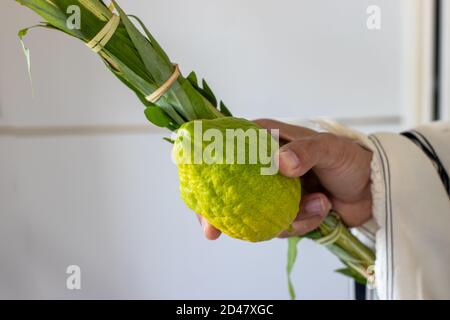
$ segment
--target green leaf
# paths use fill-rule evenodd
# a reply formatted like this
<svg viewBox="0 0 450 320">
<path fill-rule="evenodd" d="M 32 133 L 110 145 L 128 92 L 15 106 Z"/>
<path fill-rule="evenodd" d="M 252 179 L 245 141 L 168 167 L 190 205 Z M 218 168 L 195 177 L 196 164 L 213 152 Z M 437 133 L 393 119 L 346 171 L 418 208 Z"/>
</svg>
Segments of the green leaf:
<svg viewBox="0 0 450 320">
<path fill-rule="evenodd" d="M 136 25 L 131 22 L 135 18 L 129 18 L 123 11 L 117 3 L 119 1 L 113 1 L 115 7 L 119 13 L 121 21 L 114 34 L 100 54 L 105 61 L 105 53 L 108 60 L 115 59 L 114 64 L 109 60 L 110 65 L 106 64 L 117 77 L 135 92 L 144 105 L 148 106 L 145 97 L 167 80 L 172 75 L 174 68 L 167 56 L 146 27 L 138 19 Z M 45 19 L 52 27 L 86 42 L 90 41 L 104 26 L 107 21 L 111 18 L 112 14 L 101 0 L 16 0 L 18 2 L 34 11 Z M 194 88 L 192 84 L 180 75 L 170 89 L 156 104 L 172 119 L 171 128 L 176 128 L 177 124 L 196 119 L 212 119 L 224 116 L 203 96 L 200 91 Z M 71 15 L 67 11 L 68 5 L 78 5 L 81 10 L 81 28 L 72 30 L 66 24 L 67 18 Z"/>
<path fill-rule="evenodd" d="M 42 17 L 47 23 L 47 27 L 52 27 L 77 38 L 85 42 L 89 41 L 103 28 L 105 24 L 112 15 L 111 11 L 100 1 L 94 0 L 16 0 L 16 1 L 34 11 Z M 152 76 L 146 73 L 146 69 L 133 44 L 123 24 L 120 24 L 113 36 L 105 47 L 137 74 L 142 78 L 154 82 Z M 76 5 L 80 7 L 81 21 L 81 28 L 69 29 L 67 25 L 67 19 L 71 14 L 67 12 L 67 8 L 71 5 Z"/>
<path fill-rule="evenodd" d="M 24 41 L 24 37 L 27 35 L 28 31 L 34 28 L 56 28 L 45 23 L 41 23 L 41 24 L 36 25 L 26 28 L 19 30 L 18 35 L 26 60 L 27 66 L 27 71 L 31 87 L 32 92 L 32 96 L 34 96 L 34 88 L 33 84 L 31 68 L 31 64 L 30 49 L 26 47 Z"/>
<path fill-rule="evenodd" d="M 193 70 L 186 79 L 188 80 L 188 81 L 197 92 L 201 94 L 214 108 L 217 112 L 217 101 L 214 95 L 209 87 L 205 81 L 203 79 L 204 87 L 208 88 L 208 90 L 201 88 L 198 84 L 198 80 L 195 72 Z M 218 113 L 215 117 L 219 116 L 219 114 Z"/>
<path fill-rule="evenodd" d="M 161 107 L 171 118 L 175 120 L 175 122 L 181 125 L 182 124 L 188 121 L 182 118 L 180 114 L 176 111 L 176 109 L 169 104 L 163 103 L 161 104 L 160 102 Z"/>
<path fill-rule="evenodd" d="M 133 90 L 144 106 L 150 107 L 151 106 L 157 107 L 157 106 L 146 100 L 145 95 L 141 92 L 142 88 L 139 88 L 138 82 L 130 82 L 128 76 L 132 75 L 131 79 L 137 80 L 134 78 L 139 76 L 134 76 L 131 70 L 128 71 L 130 72 L 127 77 L 127 72 L 123 73 L 113 68 L 105 58 L 104 60 L 105 64 L 116 77 L 123 83 L 132 90 Z M 178 126 L 185 122 L 171 106 L 167 104 L 165 104 L 161 107 L 170 119 L 170 124 L 166 126 L 169 130 L 174 131 L 180 127 Z M 116 63 L 118 62 L 111 56 L 110 58 Z M 123 66 L 119 61 L 118 66 Z M 125 66 L 124 70 L 129 70 Z M 141 83 L 144 85 L 146 83 Z M 146 85 L 151 85 L 147 83 Z"/>
<path fill-rule="evenodd" d="M 181 82 L 181 87 L 177 88 L 173 88 L 174 91 L 182 90 L 188 96 L 191 103 L 194 107 L 195 117 L 188 120 L 203 119 L 213 119 L 218 118 L 223 116 L 209 101 L 203 94 L 201 89 L 196 88 L 192 85 L 190 81 L 183 79 Z"/>
<path fill-rule="evenodd" d="M 146 108 L 144 112 L 147 119 L 152 123 L 160 127 L 166 127 L 170 124 L 171 120 L 159 107 L 155 106 L 151 106 Z"/>
<path fill-rule="evenodd" d="M 291 300 L 295 300 L 296 296 L 294 287 L 291 280 L 291 274 L 296 261 L 297 255 L 297 248 L 298 242 L 303 238 L 299 237 L 290 237 L 292 238 L 288 238 L 288 253 L 287 264 L 286 271 L 287 269 L 288 287 Z"/>
<path fill-rule="evenodd" d="M 176 143 L 174 142 L 176 141 L 172 139 L 167 137 L 163 137 L 163 141 L 164 140 L 172 144 Z"/>
<path fill-rule="evenodd" d="M 116 9 L 119 13 L 122 21 L 146 68 L 150 74 L 155 80 L 157 85 L 160 86 L 166 82 L 169 79 L 173 72 L 173 66 L 165 61 L 162 57 L 158 55 L 148 39 L 142 35 L 140 31 L 135 27 L 127 16 L 120 7 L 115 0 L 112 0 Z M 179 83 L 180 79 L 173 84 L 171 90 L 167 93 L 175 100 L 173 105 L 181 115 L 187 119 L 191 120 L 196 119 L 196 113 L 190 99 L 188 97 L 187 92 L 180 87 Z"/>
<path fill-rule="evenodd" d="M 223 115 L 228 117 L 232 117 L 232 114 L 226 106 L 223 101 L 220 101 L 220 111 Z"/>
<path fill-rule="evenodd" d="M 110 63 L 103 56 L 105 53 L 113 61 L 118 68 L 122 76 L 126 78 L 130 84 L 134 87 L 134 90 L 138 90 L 143 97 L 148 96 L 157 89 L 156 85 L 148 82 L 138 75 L 124 63 L 119 59 L 116 58 L 113 54 L 108 51 L 104 50 L 101 55 L 105 63 L 108 65 Z"/>
<path fill-rule="evenodd" d="M 137 16 L 133 15 L 127 15 L 130 17 L 134 18 L 140 25 L 144 31 L 151 43 L 155 49 L 164 60 L 169 64 L 171 64 L 170 58 L 168 56 L 161 46 L 159 44 L 155 38 L 152 35 L 148 29 L 145 25 Z"/>
<path fill-rule="evenodd" d="M 39 25 L 26 28 L 22 29 L 18 32 L 18 36 L 26 59 L 27 67 L 27 71 L 31 87 L 32 92 L 32 96 L 34 96 L 34 88 L 33 84 L 31 71 L 31 67 L 30 50 L 25 45 L 23 39 L 31 28 L 37 27 Z"/>
<path fill-rule="evenodd" d="M 340 269 L 335 270 L 335 272 L 343 275 L 354 279 L 354 280 L 360 284 L 366 285 L 368 281 L 357 272 L 350 268 L 342 268 Z"/>
<path fill-rule="evenodd" d="M 196 74 L 193 70 L 188 76 L 187 79 L 192 85 L 193 86 L 196 88 L 198 88 L 198 82 Z"/>
<path fill-rule="evenodd" d="M 105 21 L 113 14 L 100 1 L 82 0 L 15 0 L 19 3 L 31 9 L 41 16 L 50 24 L 62 31 L 73 36 L 83 40 L 90 40 L 90 36 L 97 34 L 86 34 L 86 31 L 91 31 L 91 27 L 99 22 L 99 18 Z M 78 29 L 78 28 L 69 29 L 66 23 L 68 15 L 67 8 L 71 5 L 76 5 L 80 7 L 82 19 L 82 27 Z M 101 28 L 102 23 L 99 27 Z"/>
<path fill-rule="evenodd" d="M 29 29 L 33 28 L 31 27 L 27 28 L 26 28 L 19 30 L 18 35 L 21 41 L 24 37 L 25 37 Z"/>
<path fill-rule="evenodd" d="M 125 27 L 142 60 L 148 71 L 157 82 L 158 86 L 162 85 L 170 76 L 172 72 L 171 66 L 164 61 L 157 53 L 150 43 L 148 39 L 144 37 L 141 33 L 133 24 L 115 0 L 112 0 L 117 11 L 119 12 L 121 20 Z"/>
<path fill-rule="evenodd" d="M 214 94 L 209 86 L 205 80 L 203 78 L 202 83 L 202 85 L 205 97 L 206 97 L 211 104 L 215 107 L 217 106 L 217 100 Z"/>
<path fill-rule="evenodd" d="M 319 230 L 316 229 L 310 232 L 305 235 L 304 236 L 304 237 L 312 240 L 316 240 L 322 238 L 323 236 Z"/>
</svg>

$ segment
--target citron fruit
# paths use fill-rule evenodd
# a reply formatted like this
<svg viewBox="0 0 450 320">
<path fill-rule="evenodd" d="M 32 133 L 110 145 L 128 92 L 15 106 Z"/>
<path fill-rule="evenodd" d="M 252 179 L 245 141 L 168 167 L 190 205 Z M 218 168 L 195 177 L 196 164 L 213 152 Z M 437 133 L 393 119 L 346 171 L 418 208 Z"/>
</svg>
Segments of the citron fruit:
<svg viewBox="0 0 450 320">
<path fill-rule="evenodd" d="M 259 155 L 256 160 L 250 156 L 257 146 L 257 152 L 264 151 L 271 161 L 277 143 L 273 137 L 254 123 L 243 119 L 228 117 L 211 120 L 196 120 L 184 124 L 178 129 L 173 148 L 173 156 L 178 168 L 181 196 L 189 208 L 206 218 L 208 222 L 224 233 L 234 238 L 254 242 L 272 239 L 282 231 L 288 228 L 298 213 L 301 194 L 300 180 L 286 177 L 278 173 L 270 175 L 263 174 L 261 169 L 271 166 Z M 244 139 L 239 140 L 238 135 L 244 133 Z"/>
</svg>

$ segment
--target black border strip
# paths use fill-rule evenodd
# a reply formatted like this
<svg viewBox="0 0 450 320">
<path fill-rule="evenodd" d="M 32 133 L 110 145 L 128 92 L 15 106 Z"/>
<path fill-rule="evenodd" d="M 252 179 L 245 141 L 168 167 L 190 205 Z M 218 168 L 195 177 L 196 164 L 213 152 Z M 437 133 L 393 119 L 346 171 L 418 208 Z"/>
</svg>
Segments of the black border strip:
<svg viewBox="0 0 450 320">
<path fill-rule="evenodd" d="M 434 7 L 434 17 L 433 48 L 434 52 L 433 67 L 433 93 L 432 120 L 437 120 L 441 119 L 441 84 L 442 86 L 441 77 L 441 71 L 442 67 L 441 62 L 442 62 L 441 57 L 442 49 L 441 51 L 442 43 L 442 18 L 441 14 L 442 4 L 442 0 L 435 0 Z"/>
</svg>

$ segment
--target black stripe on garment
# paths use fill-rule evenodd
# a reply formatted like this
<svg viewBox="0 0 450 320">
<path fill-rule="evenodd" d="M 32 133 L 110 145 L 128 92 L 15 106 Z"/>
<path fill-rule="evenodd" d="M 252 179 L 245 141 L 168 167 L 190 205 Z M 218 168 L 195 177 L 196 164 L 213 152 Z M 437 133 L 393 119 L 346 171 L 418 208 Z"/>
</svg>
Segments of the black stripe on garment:
<svg viewBox="0 0 450 320">
<path fill-rule="evenodd" d="M 434 149 L 427 139 L 423 135 L 416 131 L 408 131 L 401 134 L 406 137 L 420 148 L 427 156 L 431 161 L 436 169 L 447 193 L 450 197 L 450 179 L 448 174 L 439 158 Z"/>
</svg>

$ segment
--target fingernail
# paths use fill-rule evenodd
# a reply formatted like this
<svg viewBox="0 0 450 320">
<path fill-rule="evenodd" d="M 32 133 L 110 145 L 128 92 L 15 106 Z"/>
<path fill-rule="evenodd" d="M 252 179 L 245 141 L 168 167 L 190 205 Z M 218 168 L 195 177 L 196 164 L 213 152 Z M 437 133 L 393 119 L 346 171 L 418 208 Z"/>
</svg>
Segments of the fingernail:
<svg viewBox="0 0 450 320">
<path fill-rule="evenodd" d="M 323 211 L 323 202 L 321 198 L 320 197 L 315 199 L 314 199 L 307 202 L 304 206 L 304 210 L 309 213 L 316 214 L 320 215 Z"/>
<path fill-rule="evenodd" d="M 280 161 L 281 161 L 285 164 L 292 169 L 299 167 L 300 163 L 298 156 L 292 151 L 288 149 L 284 150 L 283 150 L 279 153 Z"/>
</svg>

